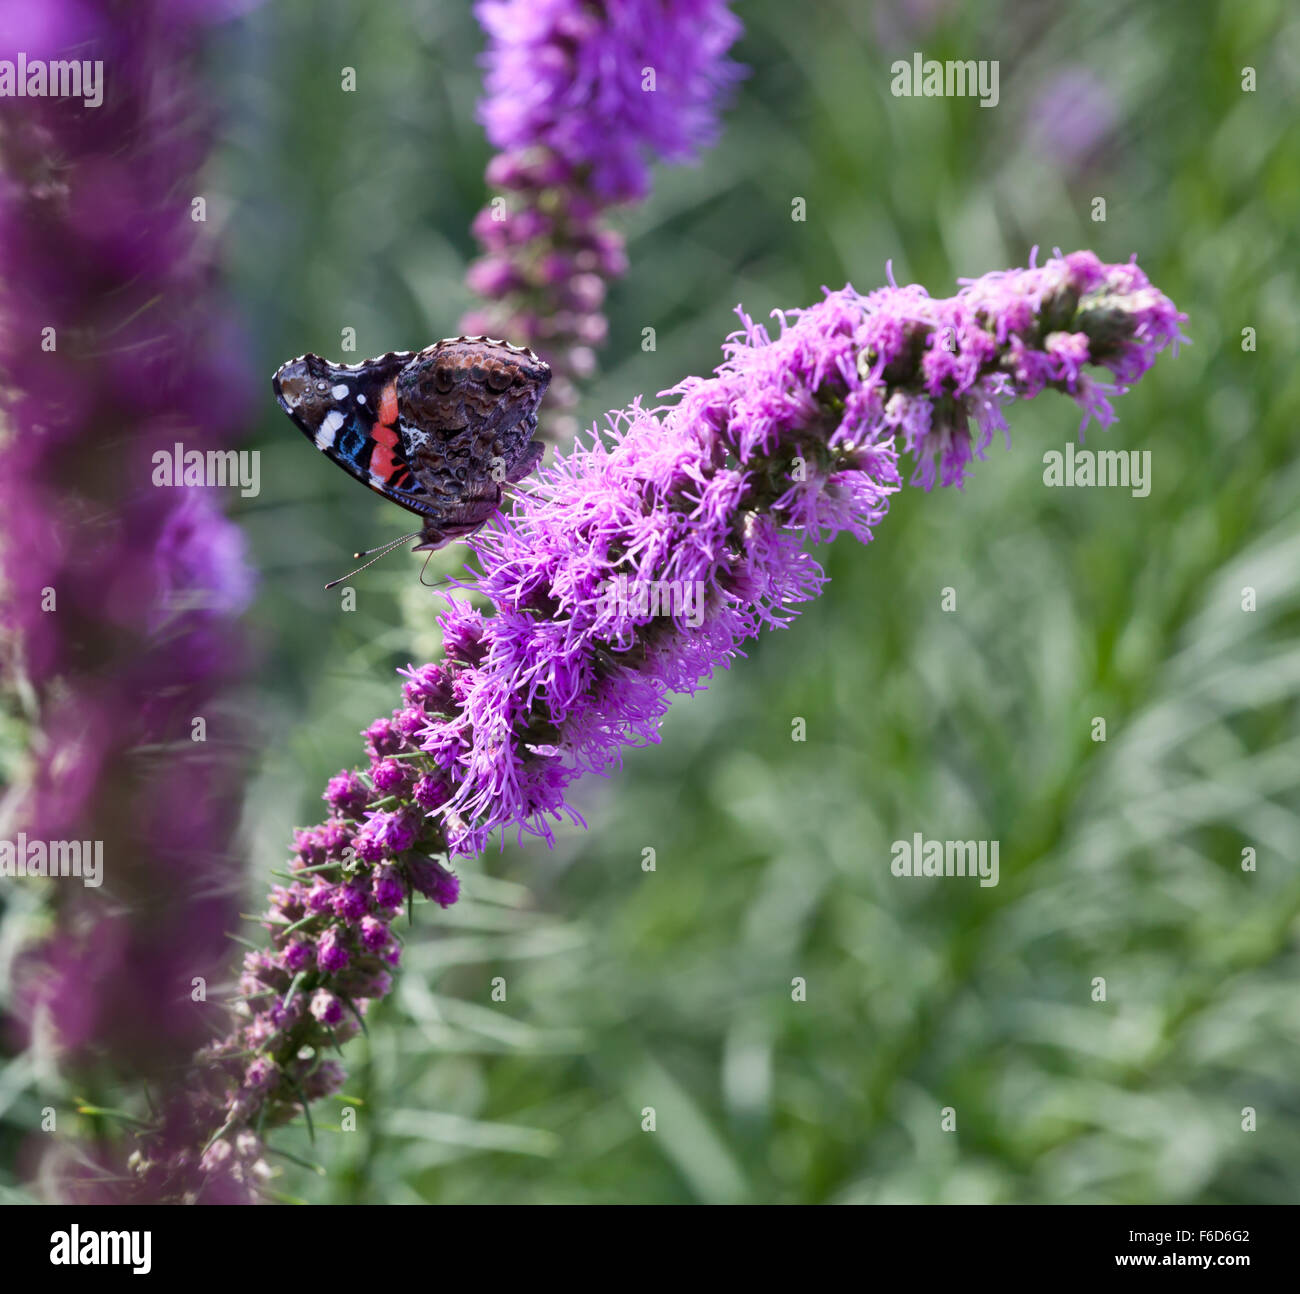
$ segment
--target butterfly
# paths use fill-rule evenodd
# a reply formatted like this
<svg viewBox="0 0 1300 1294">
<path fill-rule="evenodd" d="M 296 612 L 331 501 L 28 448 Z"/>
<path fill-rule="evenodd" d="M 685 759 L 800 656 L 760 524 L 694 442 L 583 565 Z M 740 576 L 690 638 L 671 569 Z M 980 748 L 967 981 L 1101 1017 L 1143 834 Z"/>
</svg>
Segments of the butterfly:
<svg viewBox="0 0 1300 1294">
<path fill-rule="evenodd" d="M 278 404 L 320 451 L 358 480 L 423 519 L 422 529 L 355 556 L 385 555 L 410 538 L 420 539 L 412 551 L 433 551 L 477 531 L 498 509 L 505 485 L 522 480 L 539 464 L 545 450 L 541 441 L 532 438 L 538 426 L 538 409 L 551 378 L 550 367 L 529 349 L 485 337 L 461 337 L 440 340 L 422 351 L 393 352 L 355 365 L 334 364 L 311 353 L 287 362 L 274 373 L 273 388 Z"/>
</svg>

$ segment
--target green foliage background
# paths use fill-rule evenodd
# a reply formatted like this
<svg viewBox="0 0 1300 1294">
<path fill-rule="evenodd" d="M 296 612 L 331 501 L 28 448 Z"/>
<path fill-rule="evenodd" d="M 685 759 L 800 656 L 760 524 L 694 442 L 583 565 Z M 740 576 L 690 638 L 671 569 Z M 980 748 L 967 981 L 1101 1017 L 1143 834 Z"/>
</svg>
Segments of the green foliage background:
<svg viewBox="0 0 1300 1294">
<path fill-rule="evenodd" d="M 697 167 L 659 171 L 650 202 L 624 214 L 632 271 L 613 288 L 602 374 L 584 393 L 583 420 L 714 366 L 737 301 L 758 317 L 849 281 L 865 292 L 894 274 L 947 295 L 957 277 L 1024 263 L 1032 244 L 1138 260 L 1188 314 L 1191 344 L 1124 397 L 1107 445 L 1152 450 L 1152 494 L 1044 488 L 1041 455 L 1075 436 L 1076 409 L 1050 395 L 1012 412 L 1013 450 L 996 445 L 963 492 L 902 492 L 869 550 L 845 540 L 821 554 L 832 581 L 823 599 L 670 714 L 661 743 L 577 792 L 591 829 L 495 853 L 463 870 L 465 900 L 450 912 L 419 908 L 398 991 L 351 1050 L 357 1132 L 288 1130 L 280 1144 L 325 1166 L 323 1177 L 288 1163 L 281 1189 L 318 1202 L 1284 1202 L 1300 1194 L 1300 1004 L 1297 994 L 1300 534 L 1296 511 L 1300 25 L 1283 0 L 872 5 L 751 0 L 738 55 L 751 69 L 716 146 Z M 460 4 L 279 1 L 223 31 L 211 73 L 228 119 L 210 190 L 222 197 L 232 280 L 266 372 L 305 349 L 337 356 L 341 328 L 357 328 L 359 355 L 421 345 L 455 330 L 488 148 L 474 119 L 481 35 Z M 359 729 L 395 704 L 394 667 L 435 654 L 437 599 L 418 584 L 415 559 L 392 558 L 358 580 L 358 610 L 345 614 L 320 585 L 343 572 L 350 552 L 395 534 L 401 517 L 311 452 L 272 404 L 269 389 L 253 444 L 263 451 L 263 496 L 240 508 L 264 581 L 252 619 L 264 653 L 254 695 L 263 751 L 246 813 L 254 895 L 283 860 L 291 826 L 318 820 L 323 779 L 360 756 Z M 890 843 L 914 834 L 1001 841 L 1000 885 L 893 878 Z M 1041 143 L 1041 95 L 1081 67 L 1101 84 L 1114 120 L 1080 163 Z M 891 98 L 889 63 L 916 50 L 930 57 L 1000 59 L 1000 100 Z M 342 67 L 356 68 L 357 92 L 339 92 Z"/>
</svg>

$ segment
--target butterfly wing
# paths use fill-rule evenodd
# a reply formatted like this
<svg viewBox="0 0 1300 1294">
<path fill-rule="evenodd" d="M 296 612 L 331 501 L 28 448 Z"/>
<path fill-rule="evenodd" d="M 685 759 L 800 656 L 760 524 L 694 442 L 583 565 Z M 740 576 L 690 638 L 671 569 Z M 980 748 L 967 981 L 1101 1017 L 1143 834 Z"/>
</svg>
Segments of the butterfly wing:
<svg viewBox="0 0 1300 1294">
<path fill-rule="evenodd" d="M 408 510 L 422 516 L 437 516 L 435 501 L 411 469 L 400 433 L 396 383 L 399 372 L 415 357 L 415 352 L 393 352 L 355 366 L 335 365 L 311 353 L 284 364 L 272 378 L 278 404 L 320 451 L 358 480 Z"/>
</svg>

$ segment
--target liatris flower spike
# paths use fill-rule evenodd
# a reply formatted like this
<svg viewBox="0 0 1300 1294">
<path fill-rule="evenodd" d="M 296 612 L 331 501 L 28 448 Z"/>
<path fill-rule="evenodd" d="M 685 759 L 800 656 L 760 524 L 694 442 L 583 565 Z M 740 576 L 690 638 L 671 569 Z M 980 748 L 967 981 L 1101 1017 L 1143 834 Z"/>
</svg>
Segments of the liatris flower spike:
<svg viewBox="0 0 1300 1294">
<path fill-rule="evenodd" d="M 452 596 L 441 619 L 445 659 L 405 670 L 403 705 L 365 730 L 368 766 L 330 780 L 325 823 L 297 834 L 289 884 L 274 891 L 266 920 L 271 946 L 247 955 L 238 1026 L 203 1057 L 187 1128 L 204 1133 L 198 1144 L 156 1143 L 144 1160 L 158 1188 L 199 1194 L 235 1183 L 251 1192 L 265 1171 L 257 1136 L 342 1082 L 341 1068 L 318 1057 L 357 1028 L 369 1002 L 387 991 L 399 959 L 391 925 L 404 900 L 419 894 L 447 907 L 458 895 L 449 860 L 479 853 L 496 832 L 552 838 L 557 820 L 581 821 L 566 792 L 582 772 L 607 772 L 626 747 L 655 742 L 672 692 L 694 692 L 763 628 L 785 625 L 825 584 L 807 547 L 845 532 L 868 542 L 900 485 L 899 452 L 912 456 L 917 484 L 959 485 L 1005 421 L 1005 407 L 1049 389 L 1068 395 L 1103 427 L 1114 420 L 1111 398 L 1130 387 L 1179 336 L 1182 316 L 1134 264 L 1107 265 L 1087 251 L 967 282 L 955 297 L 935 300 L 918 286 L 829 292 L 819 305 L 778 317 L 775 336 L 743 315 L 713 377 L 686 379 L 663 408 L 633 404 L 611 416 L 608 438 L 593 437 L 557 459 L 503 521 L 471 538 L 483 568 L 473 587 L 493 602 L 491 616 Z M 674 599 L 658 617 L 630 590 L 699 589 L 690 614 Z"/>
<path fill-rule="evenodd" d="M 112 0 L 79 0 L 5 12 L 27 32 L 29 57 L 100 59 L 111 75 L 100 108 L 59 97 L 0 98 L 0 651 L 0 672 L 9 695 L 24 699 L 28 754 L 5 796 L 6 836 L 22 829 L 32 840 L 94 840 L 103 851 L 102 888 L 51 887 L 52 920 L 40 943 L 25 950 L 14 971 L 14 1033 L 53 1049 L 66 1072 L 135 1078 L 182 1065 L 205 1034 L 204 1014 L 189 997 L 193 977 L 212 974 L 225 956 L 242 873 L 231 804 L 242 782 L 241 739 L 225 699 L 246 653 L 235 619 L 253 593 L 241 530 L 224 517 L 214 489 L 157 487 L 154 464 L 181 440 L 194 450 L 226 449 L 239 434 L 250 404 L 241 341 L 219 291 L 209 227 L 191 219 L 191 194 L 214 133 L 197 78 L 210 14 L 193 7 L 141 0 L 127 14 Z M 194 739 L 198 716 L 210 741 Z"/>
<path fill-rule="evenodd" d="M 496 153 L 487 170 L 487 185 L 500 193 L 478 215 L 472 228 L 484 254 L 468 270 L 468 285 L 488 302 L 461 321 L 464 332 L 509 337 L 535 347 L 557 372 L 549 405 L 564 412 L 549 425 L 551 437 L 567 443 L 574 431 L 575 380 L 590 375 L 608 327 L 602 309 L 607 283 L 627 268 L 622 238 L 605 221 L 612 206 L 644 200 L 650 189 L 650 160 L 684 164 L 716 137 L 718 109 L 743 70 L 726 56 L 743 29 L 723 0 L 614 0 L 596 7 L 581 0 L 479 0 L 474 9 L 487 35 L 485 91 L 479 114 Z"/>
</svg>

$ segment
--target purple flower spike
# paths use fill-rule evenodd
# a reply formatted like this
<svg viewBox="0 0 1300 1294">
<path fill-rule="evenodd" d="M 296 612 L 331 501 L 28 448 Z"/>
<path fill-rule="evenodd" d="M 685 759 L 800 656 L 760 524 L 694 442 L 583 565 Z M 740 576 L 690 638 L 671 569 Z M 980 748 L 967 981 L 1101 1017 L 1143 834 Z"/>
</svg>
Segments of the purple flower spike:
<svg viewBox="0 0 1300 1294">
<path fill-rule="evenodd" d="M 487 96 L 479 111 L 491 144 L 507 156 L 540 146 L 563 164 L 540 177 L 553 183 L 581 170 L 590 173 L 591 190 L 610 201 L 643 198 L 649 188 L 648 156 L 671 162 L 687 162 L 717 137 L 717 100 L 740 77 L 740 69 L 725 56 L 741 32 L 741 24 L 719 0 L 612 0 L 598 9 L 580 0 L 479 0 L 474 12 L 489 36 L 485 82 Z M 521 164 L 498 164 L 501 181 L 521 179 Z"/>
<path fill-rule="evenodd" d="M 47 906 L 20 955 L 6 959 L 5 1046 L 34 1045 L 44 1074 L 67 1090 L 153 1087 L 161 1105 L 173 1078 L 209 1030 L 211 1015 L 178 986 L 223 978 L 243 871 L 236 820 L 248 732 L 227 691 L 243 674 L 248 650 L 236 620 L 254 590 L 241 531 L 223 512 L 238 493 L 174 473 L 178 447 L 212 465 L 247 434 L 250 387 L 241 338 L 221 294 L 215 227 L 192 218 L 216 130 L 204 81 L 204 32 L 218 6 L 134 0 L 129 12 L 115 0 L 0 4 L 6 85 L 0 103 L 0 678 L 7 704 L 3 837 L 96 842 L 96 883 L 30 888 L 31 901 Z M 89 1144 L 43 1138 L 31 1176 L 66 1202 L 118 1202 L 122 1168 L 99 1132 Z M 15 94 L 12 72 L 27 59 L 40 88 Z"/>
<path fill-rule="evenodd" d="M 482 569 L 475 588 L 496 610 L 486 617 L 453 598 L 443 616 L 446 653 L 439 665 L 403 670 L 405 707 L 366 731 L 374 765 L 401 752 L 411 775 L 352 835 L 354 846 L 296 903 L 310 913 L 307 932 L 292 937 L 270 922 L 275 952 L 247 956 L 243 984 L 251 1021 L 197 1059 L 194 1087 L 213 1096 L 193 1123 L 199 1148 L 215 1133 L 292 1118 L 295 1094 L 282 1083 L 252 1091 L 235 1059 L 251 1041 L 284 1058 L 319 1047 L 332 1000 L 355 1004 L 358 1014 L 388 991 L 401 954 L 390 925 L 412 891 L 447 907 L 460 889 L 444 860 L 478 853 L 496 833 L 553 839 L 556 821 L 581 822 L 566 793 L 577 777 L 616 766 L 625 748 L 656 742 L 671 694 L 695 692 L 762 630 L 786 626 L 826 581 L 807 548 L 845 533 L 867 543 L 901 484 L 899 455 L 912 455 L 918 484 L 959 485 L 997 432 L 1007 432 L 1006 407 L 1050 389 L 1071 397 L 1087 416 L 1113 421 L 1112 401 L 1179 340 L 1183 316 L 1134 264 L 1109 265 L 1084 252 L 966 282 L 956 297 L 934 300 L 919 286 L 829 292 L 820 304 L 779 317 L 774 334 L 743 315 L 713 376 L 683 380 L 660 408 L 634 403 L 611 416 L 609 434 L 577 444 L 517 497 L 513 513 L 472 539 Z M 291 940 L 311 938 L 318 957 L 296 995 L 290 986 Z M 304 1093 L 336 1089 L 342 1074 L 316 1060 L 296 1082 Z M 345 895 L 367 889 L 373 906 L 358 920 Z M 193 1141 L 176 1154 L 199 1158 Z"/>
<path fill-rule="evenodd" d="M 581 0 L 478 0 L 474 10 L 488 37 L 481 119 L 497 154 L 487 166 L 487 184 L 499 193 L 472 226 L 483 253 L 466 274 L 469 287 L 489 304 L 462 319 L 463 331 L 504 336 L 533 347 L 551 364 L 554 374 L 547 405 L 563 412 L 547 428 L 551 438 L 565 443 L 577 429 L 570 412 L 576 403 L 575 379 L 589 376 L 608 327 L 602 311 L 607 281 L 626 271 L 622 239 L 602 223 L 609 208 L 648 196 L 651 161 L 689 163 L 717 136 L 719 109 L 743 71 L 726 56 L 743 29 L 723 0 L 612 0 L 596 7 Z"/>
</svg>

